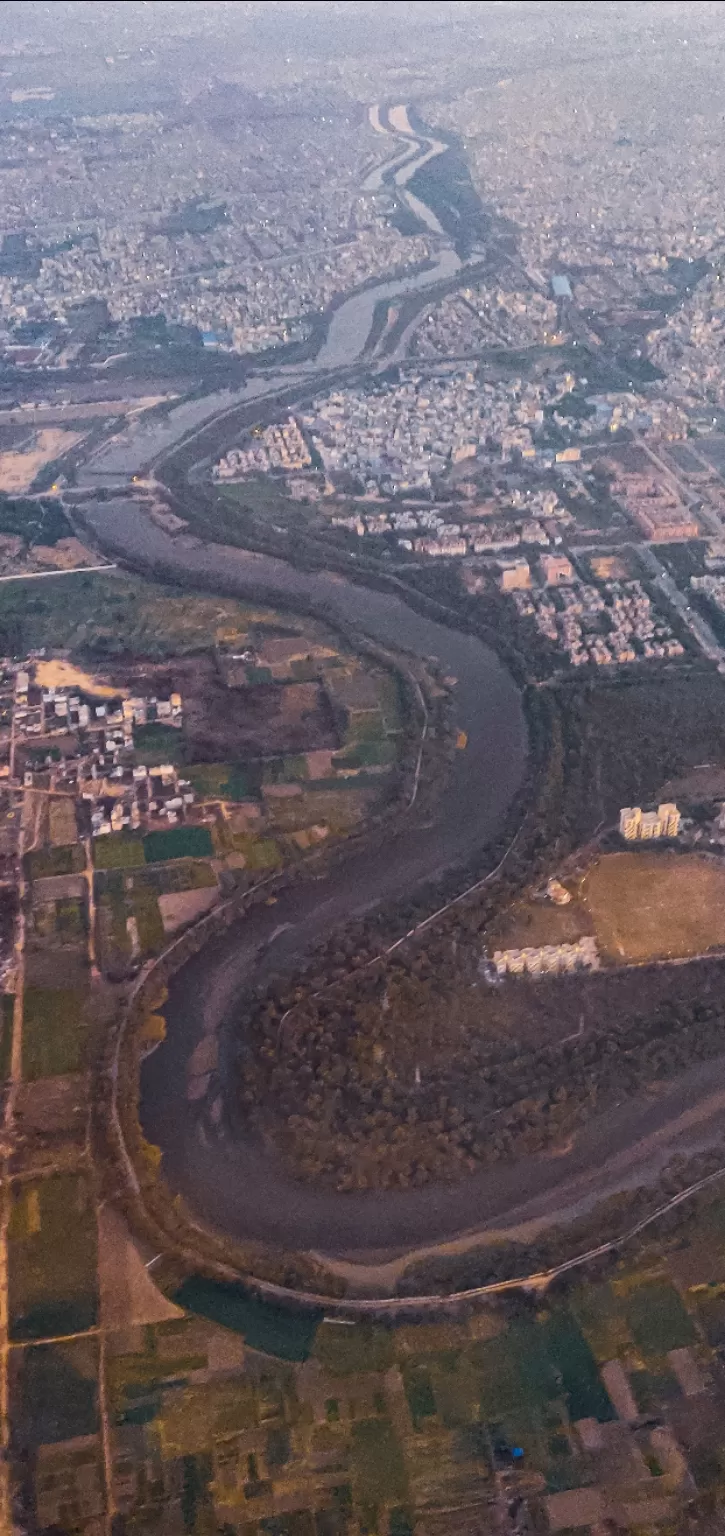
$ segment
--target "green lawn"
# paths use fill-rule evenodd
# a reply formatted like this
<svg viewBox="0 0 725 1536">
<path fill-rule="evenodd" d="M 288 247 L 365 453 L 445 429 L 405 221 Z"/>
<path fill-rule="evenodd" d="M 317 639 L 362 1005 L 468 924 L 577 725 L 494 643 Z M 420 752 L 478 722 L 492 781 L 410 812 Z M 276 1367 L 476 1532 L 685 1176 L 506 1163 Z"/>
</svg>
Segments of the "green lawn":
<svg viewBox="0 0 725 1536">
<path fill-rule="evenodd" d="M 85 1175 L 65 1173 L 38 1180 L 14 1184 L 8 1244 L 10 1336 L 14 1340 L 30 1340 L 80 1332 L 98 1323 L 97 1233 L 94 1200 Z"/>
<path fill-rule="evenodd" d="M 214 852 L 211 833 L 208 827 L 182 825 L 163 831 L 148 833 L 143 839 L 143 852 L 146 864 L 181 858 L 203 858 L 211 856 Z"/>
<path fill-rule="evenodd" d="M 23 1077 L 27 1082 L 82 1070 L 85 1064 L 85 1049 L 88 1026 L 83 1016 L 84 994 L 80 989 L 27 987 L 24 994 L 24 1011 L 22 1041 L 22 1065 Z"/>
</svg>

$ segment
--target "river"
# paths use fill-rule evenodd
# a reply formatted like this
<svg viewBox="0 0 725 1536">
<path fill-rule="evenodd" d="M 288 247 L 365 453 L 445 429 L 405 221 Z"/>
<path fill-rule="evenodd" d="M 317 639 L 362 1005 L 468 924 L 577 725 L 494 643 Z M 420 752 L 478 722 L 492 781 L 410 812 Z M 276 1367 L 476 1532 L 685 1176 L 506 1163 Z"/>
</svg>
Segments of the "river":
<svg viewBox="0 0 725 1536">
<path fill-rule="evenodd" d="M 212 545 L 170 539 L 130 500 L 86 508 L 102 546 L 150 570 L 192 579 L 211 590 L 266 598 L 279 606 L 314 602 L 383 643 L 436 657 L 455 678 L 456 722 L 468 735 L 467 750 L 458 754 L 436 812 L 426 822 L 401 812 L 396 826 L 343 859 L 325 876 L 282 893 L 276 906 L 256 908 L 221 940 L 209 945 L 172 980 L 167 1010 L 167 1037 L 142 1068 L 140 1110 L 144 1134 L 162 1150 L 164 1176 L 201 1220 L 232 1235 L 347 1258 L 362 1276 L 362 1265 L 489 1226 L 575 1213 L 616 1190 L 655 1176 L 673 1150 L 707 1145 L 725 1117 L 725 1060 L 696 1065 L 654 1099 L 631 1100 L 593 1121 L 557 1159 L 539 1157 L 472 1176 L 451 1187 L 343 1194 L 299 1184 L 274 1150 L 235 1128 L 232 1065 L 239 1039 L 238 1000 L 242 989 L 292 969 L 335 927 L 386 901 L 398 900 L 487 845 L 499 828 L 525 771 L 527 742 L 520 696 L 498 658 L 476 639 L 421 617 L 397 597 L 355 586 L 329 574 L 307 575 L 278 560 Z M 363 352 L 377 302 L 429 286 L 461 265 L 449 244 L 443 246 L 435 270 L 375 285 L 345 301 L 336 312 L 321 352 L 313 362 L 252 379 L 240 391 L 226 391 L 178 406 L 166 420 L 129 429 L 106 446 L 85 473 L 85 484 L 126 479 L 224 410 L 307 381 L 323 370 L 355 363 Z M 445 147 L 434 140 L 400 134 L 406 148 L 367 176 L 369 191 L 393 177 L 407 203 L 438 234 L 438 220 L 406 190 L 415 169 Z M 190 1061 L 207 1035 L 222 1042 L 222 1072 L 205 1080 L 197 1053 L 193 1080 L 200 1093 L 193 1101 L 188 1094 Z"/>
<path fill-rule="evenodd" d="M 401 598 L 348 583 L 333 575 L 302 573 L 282 561 L 220 546 L 189 547 L 155 527 L 134 502 L 120 499 L 87 510 L 100 545 L 122 556 L 219 591 L 265 598 L 277 604 L 312 603 L 383 643 L 437 659 L 455 679 L 456 721 L 468 736 L 467 750 L 457 753 L 437 811 L 424 821 L 402 812 L 396 825 L 344 860 L 325 877 L 282 894 L 276 906 L 257 908 L 222 941 L 210 945 L 177 976 L 171 986 L 166 1040 L 147 1061 L 142 1072 L 141 1117 L 145 1136 L 162 1148 L 165 1177 L 202 1217 L 235 1234 L 284 1241 L 285 1212 L 297 1215 L 288 1239 L 298 1243 L 309 1212 L 309 1243 L 350 1247 L 353 1208 L 346 1196 L 324 1195 L 325 1220 L 307 1210 L 316 1192 L 302 1190 L 260 1148 L 214 1130 L 210 1097 L 191 1105 L 185 1096 L 188 1061 L 204 1035 L 222 1029 L 243 986 L 293 966 L 332 928 L 384 902 L 402 898 L 447 869 L 470 858 L 496 835 L 526 769 L 527 739 L 521 699 L 514 682 L 495 654 L 476 638 L 427 619 L 408 607 Z M 387 1195 L 379 1195 L 367 1205 L 367 1221 L 356 1215 L 354 1225 L 365 1251 L 385 1243 Z M 260 959 L 260 951 L 277 928 L 289 926 Z M 261 1169 L 269 1163 L 270 1184 L 266 1191 Z"/>
<path fill-rule="evenodd" d="M 396 825 L 340 861 L 326 876 L 283 893 L 274 908 L 258 907 L 221 941 L 210 945 L 171 982 L 166 1039 L 143 1066 L 140 1112 L 145 1136 L 162 1149 L 164 1176 L 202 1218 L 240 1237 L 336 1251 L 385 1247 L 406 1234 L 420 1237 L 421 1216 L 428 1236 L 438 1230 L 448 1191 L 413 1192 L 407 1219 L 397 1194 L 378 1194 L 368 1199 L 300 1188 L 272 1151 L 229 1131 L 230 1114 L 218 1114 L 225 1085 L 213 1078 L 193 1103 L 186 1094 L 189 1060 L 205 1035 L 218 1034 L 228 1063 L 236 999 L 245 985 L 294 967 L 330 929 L 386 901 L 401 899 L 453 866 L 467 861 L 496 835 L 526 770 L 527 742 L 521 699 L 512 679 L 495 654 L 477 639 L 420 616 L 399 597 L 354 585 L 332 574 L 306 574 L 278 560 L 193 541 L 174 540 L 150 522 L 136 502 L 120 499 L 85 508 L 101 545 L 144 566 L 186 577 L 215 590 L 259 597 L 262 591 L 274 604 L 314 603 L 383 644 L 438 658 L 454 678 L 457 725 L 468 734 L 467 750 L 457 753 L 440 803 L 427 820 L 401 812 Z M 334 314 L 325 342 L 315 362 L 249 381 L 243 389 L 180 405 L 165 420 L 129 429 L 104 448 L 84 473 L 86 485 L 102 474 L 127 478 L 225 409 L 360 359 L 378 302 L 425 288 L 457 271 L 462 263 L 446 242 L 433 269 L 381 283 L 346 300 Z M 393 176 L 403 198 L 414 201 L 405 187 L 418 168 L 447 147 L 433 138 L 407 140 L 403 164 L 399 153 L 372 177 Z M 429 227 L 441 234 L 436 215 L 414 200 Z"/>
<path fill-rule="evenodd" d="M 191 433 L 226 410 L 276 394 L 298 382 L 304 388 L 316 374 L 354 365 L 360 360 L 372 326 L 376 307 L 381 301 L 396 299 L 427 289 L 459 272 L 462 262 L 446 237 L 434 212 L 407 190 L 407 184 L 418 169 L 448 147 L 439 140 L 419 136 L 412 140 L 403 135 L 397 136 L 405 142 L 403 165 L 399 153 L 369 174 L 362 189 L 375 190 L 392 178 L 411 210 L 439 239 L 440 249 L 436 259 L 428 269 L 374 284 L 343 301 L 333 312 L 325 339 L 316 357 L 304 363 L 282 366 L 247 380 L 239 389 L 222 389 L 198 399 L 182 402 L 162 418 L 134 422 L 101 447 L 78 473 L 78 484 L 88 486 L 121 482 L 140 472 L 152 461 L 166 454 Z"/>
<path fill-rule="evenodd" d="M 202 1221 L 238 1238 L 312 1250 L 360 1266 L 483 1229 L 575 1215 L 616 1191 L 654 1180 L 675 1150 L 688 1154 L 718 1138 L 725 1122 L 725 1059 L 697 1064 L 658 1093 L 628 1100 L 592 1120 L 568 1150 L 486 1170 L 453 1186 L 344 1195 L 298 1183 L 274 1151 L 253 1138 L 227 1132 L 233 1118 L 233 1083 L 210 1081 L 202 1097 L 191 1103 L 187 1095 L 190 1061 L 205 1036 L 217 1035 L 233 1049 L 240 1034 L 238 996 L 245 987 L 292 969 L 335 927 L 384 901 L 402 897 L 446 868 L 485 846 L 499 827 L 526 768 L 526 737 L 521 701 L 511 677 L 480 641 L 415 614 L 399 598 L 343 582 L 331 575 L 306 575 L 288 564 L 220 546 L 184 547 L 150 523 L 131 501 L 99 504 L 91 514 L 100 543 L 106 548 L 211 589 L 243 595 L 253 592 L 283 606 L 295 601 L 321 603 L 332 616 L 357 625 L 384 644 L 396 644 L 422 655 L 436 655 L 456 678 L 457 723 L 468 732 L 468 747 L 457 756 L 435 816 L 425 825 L 401 813 L 397 827 L 355 852 L 323 878 L 285 892 L 271 909 L 262 905 L 242 920 L 222 939 L 209 945 L 171 980 L 165 1041 L 144 1063 L 141 1076 L 140 1120 L 146 1137 L 161 1148 L 166 1180 Z M 216 1116 L 222 1094 L 229 1093 L 232 1115 Z"/>
</svg>

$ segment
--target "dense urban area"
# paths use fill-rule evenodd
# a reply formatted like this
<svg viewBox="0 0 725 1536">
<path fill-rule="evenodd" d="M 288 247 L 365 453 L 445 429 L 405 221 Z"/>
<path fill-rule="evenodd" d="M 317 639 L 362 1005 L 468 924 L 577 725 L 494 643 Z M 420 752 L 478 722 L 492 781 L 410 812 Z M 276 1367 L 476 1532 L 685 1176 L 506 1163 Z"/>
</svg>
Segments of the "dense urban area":
<svg viewBox="0 0 725 1536">
<path fill-rule="evenodd" d="M 725 202 L 722 120 L 725 3 L 439 0 L 7 0 L 0 13 L 0 1536 L 718 1536 L 725 1527 Z"/>
</svg>

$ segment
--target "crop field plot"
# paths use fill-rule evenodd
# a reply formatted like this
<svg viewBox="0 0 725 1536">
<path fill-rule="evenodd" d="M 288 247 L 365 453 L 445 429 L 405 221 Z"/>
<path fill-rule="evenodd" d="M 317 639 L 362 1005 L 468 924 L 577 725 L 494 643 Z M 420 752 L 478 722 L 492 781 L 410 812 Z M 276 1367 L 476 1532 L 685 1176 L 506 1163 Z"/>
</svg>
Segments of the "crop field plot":
<svg viewBox="0 0 725 1536">
<path fill-rule="evenodd" d="M 27 855 L 27 867 L 29 879 L 34 880 L 45 877 L 76 874 L 83 870 L 85 863 L 85 855 L 82 847 L 77 843 L 69 845 L 40 849 Z"/>
<path fill-rule="evenodd" d="M 207 827 L 197 826 L 177 826 L 166 831 L 150 832 L 143 839 L 143 850 L 146 864 L 174 859 L 204 858 L 213 855 L 213 846 L 211 834 Z"/>
<path fill-rule="evenodd" d="M 32 1528 L 45 1531 L 94 1531 L 100 1528 L 105 1507 L 102 1452 L 99 1430 L 98 1343 L 93 1337 L 48 1344 L 38 1344 L 11 1351 L 10 1365 L 11 1475 L 23 1501 L 29 1490 L 28 1468 L 32 1467 Z"/>
<path fill-rule="evenodd" d="M 131 869 L 141 867 L 145 863 L 143 841 L 140 837 L 121 833 L 94 839 L 93 850 L 94 865 L 98 870 L 117 869 Z"/>
<path fill-rule="evenodd" d="M 33 935 L 45 944 L 57 947 L 78 946 L 84 944 L 86 933 L 85 904 L 83 900 L 72 895 L 57 901 L 44 902 L 34 907 L 33 914 Z"/>
<path fill-rule="evenodd" d="M 376 1418 L 362 1420 L 354 1426 L 352 1462 L 354 1487 L 359 1501 L 362 1505 L 374 1508 L 381 1502 L 397 1502 L 405 1498 L 407 1491 L 407 1480 L 402 1450 L 389 1420 Z"/>
<path fill-rule="evenodd" d="M 243 766 L 227 763 L 201 763 L 190 766 L 187 771 L 188 778 L 202 800 L 206 799 L 232 801 L 243 801 L 257 794 L 261 783 L 262 771 L 261 765 L 253 763 Z"/>
<path fill-rule="evenodd" d="M 674 1286 L 664 1280 L 648 1282 L 635 1287 L 626 1298 L 625 1313 L 635 1343 L 645 1357 L 664 1357 L 671 1350 L 683 1348 L 696 1342 L 697 1336 L 693 1321 Z"/>
<path fill-rule="evenodd" d="M 600 1377 L 593 1352 L 573 1312 L 565 1306 L 538 1320 L 523 1320 L 512 1323 L 505 1333 L 474 1347 L 470 1356 L 479 1370 L 481 1418 L 488 1423 L 505 1424 L 507 1433 L 514 1441 L 538 1455 L 542 1455 L 542 1444 L 563 1400 L 570 1419 L 591 1418 L 604 1422 L 614 1418 L 614 1411 Z"/>
<path fill-rule="evenodd" d="M 96 1338 L 90 1337 L 55 1343 L 34 1344 L 14 1353 L 13 1391 L 14 1423 L 16 1436 L 26 1448 L 60 1443 L 67 1440 L 94 1435 L 98 1432 L 98 1351 Z"/>
<path fill-rule="evenodd" d="M 77 830 L 74 804 L 71 798 L 59 798 L 50 800 L 49 807 L 49 831 L 50 841 L 53 846 L 61 846 L 72 845 L 77 839 Z"/>
<path fill-rule="evenodd" d="M 591 915 L 601 951 L 609 957 L 626 963 L 702 954 L 725 945 L 725 865 L 702 856 L 639 853 L 606 855 L 595 864 L 583 881 L 582 896 Z"/>
<path fill-rule="evenodd" d="M 233 850 L 244 858 L 246 868 L 251 872 L 257 872 L 281 868 L 284 861 L 281 849 L 278 843 L 272 838 L 246 836 L 242 834 L 233 834 Z"/>
<path fill-rule="evenodd" d="M 381 1371 L 387 1370 L 393 1363 L 393 1336 L 389 1329 L 363 1324 L 342 1327 L 336 1324 L 322 1323 L 316 1334 L 313 1353 L 324 1369 L 334 1375 L 343 1376 L 360 1372 Z"/>
<path fill-rule="evenodd" d="M 83 991 L 74 987 L 59 988 L 31 986 L 25 988 L 22 1046 L 23 1066 L 23 1079 L 29 1081 L 81 1071 L 84 1067 L 88 1025 L 84 1012 L 85 997 Z"/>
<path fill-rule="evenodd" d="M 621 1299 L 617 1298 L 609 1285 L 605 1284 L 583 1286 L 574 1296 L 572 1302 L 573 1309 L 595 1359 L 601 1364 L 625 1354 L 631 1347 L 633 1342 Z"/>
<path fill-rule="evenodd" d="M 96 1325 L 98 1318 L 97 1231 L 92 1192 L 84 1175 L 64 1173 L 15 1185 L 8 1237 L 9 1305 L 10 1337 L 15 1341 L 30 1341 L 82 1332 Z"/>
</svg>

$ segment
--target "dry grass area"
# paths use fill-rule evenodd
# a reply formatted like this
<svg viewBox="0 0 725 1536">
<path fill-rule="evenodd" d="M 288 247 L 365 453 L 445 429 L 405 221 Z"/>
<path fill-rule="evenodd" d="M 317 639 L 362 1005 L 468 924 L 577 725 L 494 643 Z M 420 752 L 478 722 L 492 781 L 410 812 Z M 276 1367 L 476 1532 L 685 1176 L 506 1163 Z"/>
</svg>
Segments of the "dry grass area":
<svg viewBox="0 0 725 1536">
<path fill-rule="evenodd" d="M 50 841 L 53 846 L 66 846 L 78 842 L 78 836 L 74 803 L 70 798 L 58 798 L 49 801 L 49 833 Z"/>
<path fill-rule="evenodd" d="M 725 864 L 703 856 L 645 852 L 613 854 L 603 857 L 587 872 L 580 893 L 591 915 L 601 951 L 607 957 L 627 963 L 698 955 L 725 945 Z"/>
<path fill-rule="evenodd" d="M 41 468 L 69 451 L 80 439 L 82 434 L 61 429 L 48 428 L 37 431 L 34 447 L 26 452 L 0 452 L 0 491 L 10 494 L 22 493 L 29 489 Z"/>
<path fill-rule="evenodd" d="M 274 832 L 291 832 L 313 825 L 326 825 L 334 836 L 344 835 L 359 826 L 370 810 L 375 798 L 375 791 L 367 789 L 357 790 L 332 790 L 308 791 L 291 798 L 274 799 L 266 802 L 270 818 L 270 829 Z"/>
<path fill-rule="evenodd" d="M 486 932 L 486 946 L 489 953 L 495 949 L 528 946 L 537 947 L 545 945 L 573 942 L 591 931 L 591 920 L 579 901 L 573 900 L 569 906 L 558 907 L 549 901 L 523 900 L 516 903 L 499 917 Z"/>
<path fill-rule="evenodd" d="M 626 556 L 601 555 L 590 557 L 589 562 L 594 576 L 602 580 L 630 580 L 635 573 L 630 563 L 626 562 Z"/>
<path fill-rule="evenodd" d="M 99 1273 L 102 1321 L 106 1328 L 122 1330 L 181 1318 L 184 1314 L 161 1293 L 155 1285 L 133 1240 L 121 1216 L 105 1204 L 98 1210 L 99 1242 Z"/>
<path fill-rule="evenodd" d="M 217 886 L 161 895 L 158 899 L 165 935 L 173 934 L 178 928 L 194 921 L 210 909 L 218 899 Z"/>
</svg>

